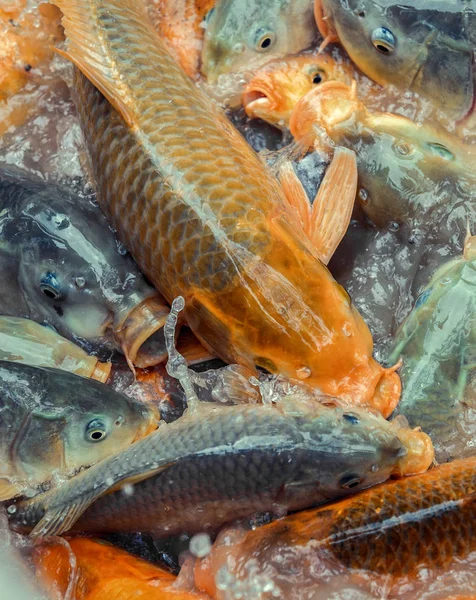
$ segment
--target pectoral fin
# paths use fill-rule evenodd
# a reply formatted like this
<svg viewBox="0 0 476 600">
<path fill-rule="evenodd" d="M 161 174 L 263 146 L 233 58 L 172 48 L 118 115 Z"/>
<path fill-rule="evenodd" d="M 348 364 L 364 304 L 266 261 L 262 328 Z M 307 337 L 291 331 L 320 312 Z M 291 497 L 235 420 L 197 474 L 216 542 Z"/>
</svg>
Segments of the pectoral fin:
<svg viewBox="0 0 476 600">
<path fill-rule="evenodd" d="M 351 218 L 357 191 L 357 182 L 358 176 L 355 152 L 338 146 L 335 150 L 333 159 L 325 174 L 314 201 L 312 208 L 310 221 L 309 236 L 318 252 L 323 263 L 328 263 L 346 232 Z"/>
</svg>

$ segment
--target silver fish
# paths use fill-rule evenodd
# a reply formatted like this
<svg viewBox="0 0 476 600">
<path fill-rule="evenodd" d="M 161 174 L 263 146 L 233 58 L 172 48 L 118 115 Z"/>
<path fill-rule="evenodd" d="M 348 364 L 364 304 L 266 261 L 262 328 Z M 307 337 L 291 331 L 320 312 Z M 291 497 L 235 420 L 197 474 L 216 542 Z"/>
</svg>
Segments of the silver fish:
<svg viewBox="0 0 476 600">
<path fill-rule="evenodd" d="M 210 83 L 215 83 L 219 75 L 242 70 L 246 68 L 255 68 L 275 58 L 298 52 L 310 46 L 317 37 L 317 28 L 314 20 L 312 0 L 219 0 L 207 17 L 207 25 L 202 52 L 201 70 Z"/>
</svg>

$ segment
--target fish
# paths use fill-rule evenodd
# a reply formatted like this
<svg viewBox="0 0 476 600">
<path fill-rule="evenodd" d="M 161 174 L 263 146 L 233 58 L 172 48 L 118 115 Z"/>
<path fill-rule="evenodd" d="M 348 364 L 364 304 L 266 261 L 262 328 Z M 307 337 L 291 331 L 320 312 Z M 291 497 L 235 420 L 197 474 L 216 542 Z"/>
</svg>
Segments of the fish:
<svg viewBox="0 0 476 600">
<path fill-rule="evenodd" d="M 42 483 L 51 481 L 54 476 L 71 474 L 81 467 L 88 466 L 123 448 L 157 428 L 158 416 L 153 406 L 144 404 L 116 392 L 100 382 L 56 369 L 30 366 L 0 359 L 0 502 L 33 489 Z"/>
<path fill-rule="evenodd" d="M 205 32 L 204 24 L 207 15 L 216 4 L 216 0 L 156 0 L 149 6 L 149 15 L 161 38 L 186 73 L 193 79 L 197 79 L 199 75 L 201 49 Z"/>
<path fill-rule="evenodd" d="M 252 78 L 246 86 L 242 98 L 242 103 L 248 116 L 252 118 L 258 118 L 280 128 L 288 128 L 291 115 L 296 103 L 311 90 L 325 82 L 335 80 L 350 84 L 352 82 L 351 67 L 347 63 L 335 61 L 331 55 L 322 53 L 314 53 L 287 57 L 270 62 L 254 74 Z"/>
<path fill-rule="evenodd" d="M 146 366 L 162 361 L 166 356 L 162 330 L 168 311 L 167 304 L 145 280 L 131 257 L 121 250 L 107 222 L 98 207 L 77 196 L 67 187 L 46 183 L 10 166 L 0 168 L 0 274 L 6 283 L 0 292 L 0 313 L 5 316 L 27 318 L 52 327 L 61 335 L 79 345 L 88 352 L 93 351 L 104 359 L 118 351 L 123 353 L 131 365 Z"/>
<path fill-rule="evenodd" d="M 320 31 L 327 41 L 339 41 L 357 66 L 369 77 L 383 86 L 391 84 L 404 91 L 410 90 L 426 98 L 452 118 L 460 120 L 467 118 L 475 109 L 476 74 L 474 67 L 476 40 L 476 13 L 469 2 L 430 0 L 406 0 L 402 2 L 393 0 L 315 0 L 315 16 Z"/>
<path fill-rule="evenodd" d="M 450 568 L 476 550 L 476 536 L 474 531 L 476 475 L 476 456 L 438 466 L 421 475 L 384 483 L 336 503 L 292 515 L 239 535 L 224 532 L 215 543 L 210 554 L 195 565 L 195 582 L 198 588 L 209 593 L 212 598 L 222 598 L 217 587 L 217 574 L 223 582 L 223 571 L 227 571 L 230 579 L 239 583 L 250 578 L 250 566 L 256 582 L 262 575 L 267 575 L 284 597 L 296 597 L 286 594 L 281 590 L 300 589 L 321 589 L 332 573 L 342 580 L 349 569 L 353 569 L 362 585 L 371 575 L 372 597 L 387 595 L 391 584 L 395 584 L 400 593 L 402 589 L 411 590 L 410 582 L 420 577 L 423 581 L 431 581 L 433 572 L 441 577 L 441 570 Z"/>
<path fill-rule="evenodd" d="M 403 359 L 401 373 L 403 384 L 402 397 L 395 414 L 404 414 L 412 426 L 420 426 L 431 436 L 436 448 L 436 459 L 440 462 L 455 456 L 454 447 L 466 443 L 465 454 L 474 453 L 473 445 L 475 422 L 474 410 L 467 398 L 467 386 L 475 374 L 476 314 L 476 237 L 467 235 L 463 256 L 443 263 L 437 270 L 418 298 L 412 311 L 398 331 L 389 354 L 389 360 L 396 357 Z"/>
<path fill-rule="evenodd" d="M 216 5 L 208 15 L 201 57 L 201 72 L 210 84 L 215 84 L 220 75 L 237 72 L 246 69 L 255 69 L 276 58 L 296 53 L 309 47 L 317 38 L 317 28 L 314 20 L 312 0 L 218 0 Z"/>
<path fill-rule="evenodd" d="M 64 39 L 61 23 L 61 14 L 57 7 L 44 3 L 35 8 L 25 10 L 18 3 L 0 7 L 0 28 L 2 43 L 0 50 L 0 102 L 5 102 L 24 88 L 31 79 L 37 69 L 42 69 L 50 63 L 54 55 L 53 47 Z"/>
<path fill-rule="evenodd" d="M 328 261 L 347 228 L 355 198 L 356 174 L 354 155 L 346 150 L 337 151 L 310 212 L 309 200 L 291 168 L 282 171 L 281 185 L 218 108 L 213 106 L 165 50 L 138 3 L 101 0 L 90 5 L 82 0 L 60 1 L 68 39 L 67 56 L 95 82 L 101 92 L 77 71 L 74 82 L 75 100 L 87 146 L 99 204 L 148 279 L 170 304 L 178 295 L 185 298 L 184 320 L 205 348 L 229 364 L 240 364 L 254 370 L 256 365 L 291 378 L 305 380 L 323 393 L 359 404 L 370 404 L 388 416 L 399 399 L 400 383 L 394 368 L 385 369 L 372 358 L 372 336 L 344 290 L 336 283 L 322 261 Z M 117 40 L 92 58 L 86 46 L 96 34 Z M 119 89 L 115 75 L 108 69 L 112 59 L 123 79 Z M 77 20 L 76 6 L 82 6 L 91 19 Z M 140 49 L 126 60 L 122 50 L 139 44 Z"/>
<path fill-rule="evenodd" d="M 37 539 L 71 530 L 83 532 L 148 532 L 157 537 L 216 529 L 224 523 L 259 512 L 283 513 L 304 508 L 344 496 L 392 477 L 425 471 L 433 461 L 433 451 L 428 436 L 419 430 L 412 430 L 403 423 L 390 423 L 380 416 L 361 409 L 296 400 L 291 393 L 275 404 L 248 404 L 231 406 L 203 403 L 187 394 L 188 408 L 183 417 L 166 425 L 121 452 L 78 474 L 55 489 L 9 507 L 10 523 L 15 530 L 30 531 L 30 537 Z"/>
<path fill-rule="evenodd" d="M 32 556 L 37 578 L 44 588 L 52 594 L 52 598 L 59 600 L 70 596 L 77 600 L 98 600 L 103 599 L 128 600 L 132 598 L 146 600 L 206 600 L 204 595 L 183 590 L 176 587 L 176 576 L 163 569 L 101 540 L 76 537 L 71 539 L 51 542 L 35 546 Z M 67 596 L 68 592 L 73 595 Z"/>
<path fill-rule="evenodd" d="M 357 203 L 374 224 L 383 228 L 396 223 L 397 227 L 406 224 L 416 225 L 425 230 L 428 242 L 430 228 L 437 224 L 434 234 L 443 237 L 443 222 L 452 220 L 447 233 L 449 239 L 458 228 L 454 221 L 458 215 L 459 229 L 464 239 L 467 220 L 472 224 L 476 218 L 476 207 L 473 199 L 476 180 L 473 167 L 476 156 L 475 148 L 463 142 L 434 123 L 418 124 L 403 116 L 380 112 L 370 112 L 357 96 L 355 85 L 349 86 L 341 82 L 328 82 L 311 91 L 298 102 L 290 119 L 290 130 L 296 142 L 306 147 L 329 150 L 333 143 L 356 151 L 359 180 L 358 184 Z"/>
<path fill-rule="evenodd" d="M 19 362 L 33 366 L 54 367 L 86 377 L 90 377 L 104 383 L 108 380 L 111 369 L 111 363 L 102 363 L 94 356 L 89 355 L 76 345 L 57 334 L 54 330 L 27 319 L 0 316 L 0 360 Z"/>
</svg>

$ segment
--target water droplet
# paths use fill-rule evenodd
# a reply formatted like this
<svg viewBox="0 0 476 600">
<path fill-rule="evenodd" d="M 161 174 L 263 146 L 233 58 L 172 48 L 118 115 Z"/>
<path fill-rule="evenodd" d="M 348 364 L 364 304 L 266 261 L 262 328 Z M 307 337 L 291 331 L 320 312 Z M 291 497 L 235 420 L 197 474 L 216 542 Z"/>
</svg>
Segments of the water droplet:
<svg viewBox="0 0 476 600">
<path fill-rule="evenodd" d="M 80 289 L 84 288 L 86 281 L 84 277 L 80 276 L 74 279 L 74 282 L 77 288 Z"/>
<path fill-rule="evenodd" d="M 392 232 L 396 232 L 399 230 L 400 226 L 396 221 L 390 221 L 387 226 L 389 231 Z"/>
<path fill-rule="evenodd" d="M 446 277 L 446 278 L 441 279 L 440 284 L 443 286 L 445 286 L 451 283 L 452 279 L 450 277 Z"/>
<path fill-rule="evenodd" d="M 193 536 L 190 541 L 189 549 L 192 554 L 198 558 L 202 558 L 206 556 L 210 553 L 212 546 L 211 540 L 208 534 L 204 533 L 200 533 Z"/>
<path fill-rule="evenodd" d="M 306 379 L 310 377 L 312 373 L 311 369 L 306 366 L 304 366 L 296 370 L 296 374 L 299 379 Z"/>
<path fill-rule="evenodd" d="M 345 336 L 349 337 L 352 336 L 352 328 L 351 323 L 347 322 L 345 322 L 342 329 Z"/>
<path fill-rule="evenodd" d="M 134 492 L 134 490 L 133 485 L 129 484 L 127 484 L 123 486 L 122 491 L 125 496 L 132 496 Z"/>
<path fill-rule="evenodd" d="M 16 513 L 17 511 L 17 507 L 14 505 L 10 505 L 7 509 L 8 514 L 12 515 Z"/>
<path fill-rule="evenodd" d="M 359 191 L 359 198 L 362 204 L 367 205 L 369 204 L 369 195 L 367 190 L 363 188 L 362 187 Z"/>
</svg>

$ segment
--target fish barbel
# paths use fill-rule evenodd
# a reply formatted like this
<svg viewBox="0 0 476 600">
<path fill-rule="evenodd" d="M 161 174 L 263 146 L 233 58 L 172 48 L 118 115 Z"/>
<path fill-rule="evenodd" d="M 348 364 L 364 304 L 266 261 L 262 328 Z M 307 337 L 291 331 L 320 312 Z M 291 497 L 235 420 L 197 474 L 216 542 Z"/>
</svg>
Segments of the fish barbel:
<svg viewBox="0 0 476 600">
<path fill-rule="evenodd" d="M 148 600 L 206 600 L 201 594 L 179 590 L 173 586 L 176 576 L 161 568 L 111 545 L 104 541 L 85 538 L 75 538 L 67 540 L 52 541 L 35 547 L 32 558 L 35 565 L 36 575 L 46 590 L 56 594 L 60 592 L 62 598 L 72 598 L 67 593 L 73 593 L 74 600 Z"/>
<path fill-rule="evenodd" d="M 239 580 L 250 577 L 249 565 L 253 565 L 253 576 L 277 571 L 277 583 L 292 572 L 293 584 L 298 588 L 305 583 L 299 579 L 302 564 L 311 562 L 317 587 L 319 575 L 318 561 L 329 562 L 334 570 L 340 567 L 363 570 L 395 579 L 415 575 L 419 569 L 443 569 L 448 567 L 454 559 L 463 558 L 476 549 L 476 533 L 474 523 L 476 512 L 476 457 L 443 464 L 421 475 L 383 484 L 332 505 L 295 514 L 248 532 L 234 543 L 223 533 L 208 556 L 195 566 L 195 579 L 199 589 L 206 591 L 214 598 L 222 598 L 216 591 L 215 575 L 225 566 L 230 570 L 232 576 Z"/>
<path fill-rule="evenodd" d="M 259 158 L 218 108 L 214 108 L 163 48 L 140 3 L 132 0 L 58 0 L 68 40 L 68 55 L 112 103 L 122 117 L 84 77 L 76 77 L 76 101 L 90 156 L 100 204 L 147 277 L 170 303 L 177 295 L 186 298 L 185 321 L 203 344 L 226 362 L 261 367 L 303 380 L 326 394 L 343 398 L 352 403 L 369 403 L 388 416 L 399 399 L 400 381 L 394 370 L 383 369 L 372 357 L 372 340 L 369 330 L 343 290 L 320 261 L 318 249 L 303 232 L 298 215 L 310 211 L 307 199 L 293 210 L 282 189 Z M 356 183 L 355 156 L 342 150 L 339 163 L 327 188 L 338 198 L 350 197 L 352 207 Z M 326 218 L 341 214 L 338 208 L 326 212 Z"/>
</svg>

